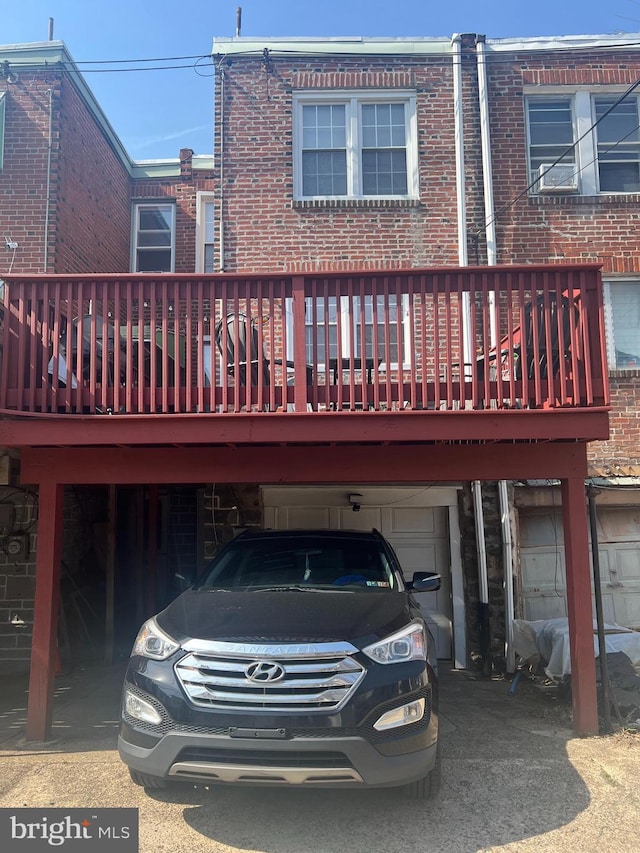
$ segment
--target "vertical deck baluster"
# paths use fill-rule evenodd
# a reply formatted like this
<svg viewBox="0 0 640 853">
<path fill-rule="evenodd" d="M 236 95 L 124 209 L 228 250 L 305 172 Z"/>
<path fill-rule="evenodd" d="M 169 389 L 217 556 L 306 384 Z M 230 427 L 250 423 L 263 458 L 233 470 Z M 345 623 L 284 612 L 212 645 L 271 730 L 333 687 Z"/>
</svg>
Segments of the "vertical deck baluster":
<svg viewBox="0 0 640 853">
<path fill-rule="evenodd" d="M 384 323 L 384 357 L 386 370 L 385 377 L 386 407 L 387 412 L 393 410 L 393 389 L 391 375 L 391 347 L 390 324 L 390 294 L 389 277 L 385 275 L 383 278 L 383 301 Z"/>
<path fill-rule="evenodd" d="M 592 314 L 595 312 L 588 310 L 592 307 L 589 298 L 589 292 L 587 288 L 587 272 L 580 271 L 579 275 L 580 287 L 580 302 L 584 319 L 582 324 L 584 340 L 585 387 L 586 405 L 591 407 L 594 403 L 592 362 L 593 357 L 591 339 L 591 323 L 595 319 Z M 579 389 L 577 389 L 577 399 L 579 404 L 582 396 Z"/>
<path fill-rule="evenodd" d="M 167 414 L 170 410 L 169 384 L 170 380 L 169 345 L 169 329 L 173 313 L 169 298 L 167 282 L 163 279 L 161 287 L 161 325 L 162 347 L 161 359 L 162 369 L 162 412 Z M 151 317 L 155 316 L 155 307 L 152 303 L 152 310 Z"/>
<path fill-rule="evenodd" d="M 376 277 L 372 277 L 372 293 L 371 297 L 372 301 L 372 326 L 373 330 L 372 337 L 372 369 L 371 374 L 373 387 L 367 387 L 367 395 L 372 394 L 372 401 L 373 409 L 377 411 L 380 409 L 379 374 L 379 365 L 382 359 L 379 350 L 378 334 L 379 318 L 379 279 Z M 363 376 L 365 368 L 363 363 Z"/>
<path fill-rule="evenodd" d="M 39 388 L 39 398 L 38 409 L 41 413 L 49 411 L 50 384 L 48 378 L 48 357 L 51 339 L 50 312 L 49 281 L 45 280 L 42 285 L 41 299 L 42 305 L 42 311 L 40 323 L 39 349 L 40 373 L 38 378 Z"/>
<path fill-rule="evenodd" d="M 119 413 L 121 404 L 121 381 L 122 371 L 121 354 L 122 330 L 121 307 L 121 283 L 118 278 L 113 284 L 113 308 L 114 342 L 113 399 L 113 411 L 115 414 Z"/>
</svg>

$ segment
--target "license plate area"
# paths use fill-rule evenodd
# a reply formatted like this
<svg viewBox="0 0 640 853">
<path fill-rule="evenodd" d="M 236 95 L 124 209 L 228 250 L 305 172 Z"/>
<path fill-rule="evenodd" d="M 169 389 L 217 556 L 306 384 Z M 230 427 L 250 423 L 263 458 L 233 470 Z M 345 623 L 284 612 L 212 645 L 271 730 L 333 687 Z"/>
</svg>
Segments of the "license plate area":
<svg viewBox="0 0 640 853">
<path fill-rule="evenodd" d="M 286 729 L 282 728 L 274 729 L 259 729 L 240 727 L 229 727 L 229 736 L 233 738 L 258 739 L 286 739 Z"/>
</svg>

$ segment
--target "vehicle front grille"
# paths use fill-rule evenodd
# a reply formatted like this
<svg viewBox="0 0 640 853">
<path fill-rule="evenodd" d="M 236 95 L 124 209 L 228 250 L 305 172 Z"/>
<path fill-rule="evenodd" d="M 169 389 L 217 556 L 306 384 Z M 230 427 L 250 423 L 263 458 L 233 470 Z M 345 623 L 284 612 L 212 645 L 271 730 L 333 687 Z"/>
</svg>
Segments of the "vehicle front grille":
<svg viewBox="0 0 640 853">
<path fill-rule="evenodd" d="M 332 711 L 342 707 L 365 675 L 365 669 L 343 648 L 337 651 L 328 644 L 329 648 L 323 651 L 322 644 L 316 644 L 314 653 L 295 654 L 300 646 L 292 646 L 289 654 L 286 646 L 277 646 L 278 655 L 257 657 L 250 647 L 243 655 L 236 644 L 232 655 L 206 650 L 193 650 L 175 665 L 176 674 L 187 695 L 194 704 L 200 707 L 255 711 L 300 711 L 319 710 Z M 251 677 L 256 664 L 275 673 L 275 679 L 261 681 Z"/>
</svg>

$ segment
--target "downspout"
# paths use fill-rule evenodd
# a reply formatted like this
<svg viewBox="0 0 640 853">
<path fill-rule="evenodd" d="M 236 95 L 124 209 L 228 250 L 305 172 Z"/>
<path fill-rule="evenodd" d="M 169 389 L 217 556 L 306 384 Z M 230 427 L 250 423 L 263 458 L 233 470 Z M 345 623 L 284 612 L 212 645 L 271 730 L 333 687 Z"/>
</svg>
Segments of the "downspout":
<svg viewBox="0 0 640 853">
<path fill-rule="evenodd" d="M 492 266 L 497 264 L 497 247 L 492 167 L 486 58 L 485 35 L 478 35 L 476 39 L 476 47 L 483 177 L 487 263 Z M 515 653 L 513 644 L 514 596 L 513 592 L 514 572 L 511 521 L 507 482 L 501 479 L 498 484 L 503 546 L 505 621 L 505 648 L 506 668 L 508 673 L 516 672 Z M 490 291 L 490 321 L 491 347 L 497 346 L 495 293 Z"/>
<path fill-rule="evenodd" d="M 225 83 L 225 71 L 219 63 L 218 70 L 221 75 L 220 94 L 220 127 L 219 131 L 220 135 L 219 158 L 219 217 L 218 224 L 219 246 L 219 271 L 223 273 L 225 269 L 224 254 L 224 220 L 223 216 L 224 208 L 224 127 Z"/>
<path fill-rule="evenodd" d="M 458 252 L 459 266 L 464 267 L 468 266 L 467 230 L 466 213 L 466 195 L 464 165 L 464 137 L 463 114 L 462 78 L 461 55 L 461 34 L 453 34 L 452 39 L 453 84 L 455 151 L 456 185 Z M 471 322 L 470 299 L 468 292 L 464 292 L 462 297 L 463 301 L 463 359 L 465 366 L 465 372 L 469 369 L 473 359 L 473 352 L 471 330 Z"/>
<path fill-rule="evenodd" d="M 44 232 L 43 271 L 46 275 L 48 271 L 48 233 L 50 218 L 51 196 L 51 173 L 52 157 L 53 135 L 52 129 L 53 113 L 53 89 L 49 89 L 49 117 L 48 140 L 47 167 L 47 177 L 46 175 L 47 189 L 45 211 Z"/>
<path fill-rule="evenodd" d="M 468 266 L 467 227 L 466 222 L 466 199 L 464 165 L 464 135 L 461 34 L 453 34 L 452 39 L 454 114 L 458 245 L 459 264 L 462 268 Z M 488 579 L 484 530 L 484 516 L 482 502 L 482 484 L 477 479 L 473 484 L 474 511 L 478 562 L 479 597 L 478 619 L 480 627 L 481 640 L 480 644 L 483 657 L 485 671 L 488 664 L 489 638 Z M 465 379 L 474 361 L 471 323 L 470 294 L 466 291 L 463 296 L 463 357 Z"/>
</svg>

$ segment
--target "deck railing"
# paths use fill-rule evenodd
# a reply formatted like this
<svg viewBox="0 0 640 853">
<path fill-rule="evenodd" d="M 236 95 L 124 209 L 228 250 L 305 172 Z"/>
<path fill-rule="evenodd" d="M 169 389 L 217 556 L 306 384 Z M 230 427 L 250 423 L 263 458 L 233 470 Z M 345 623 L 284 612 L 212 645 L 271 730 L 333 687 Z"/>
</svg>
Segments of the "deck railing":
<svg viewBox="0 0 640 853">
<path fill-rule="evenodd" d="M 197 276 L 193 275 L 7 276 L 4 285 L 3 353 L 0 374 L 0 408 L 6 412 L 62 414 L 278 413 L 317 411 L 436 411 L 607 406 L 608 402 L 601 283 L 595 266 L 450 268 L 391 272 Z"/>
</svg>

